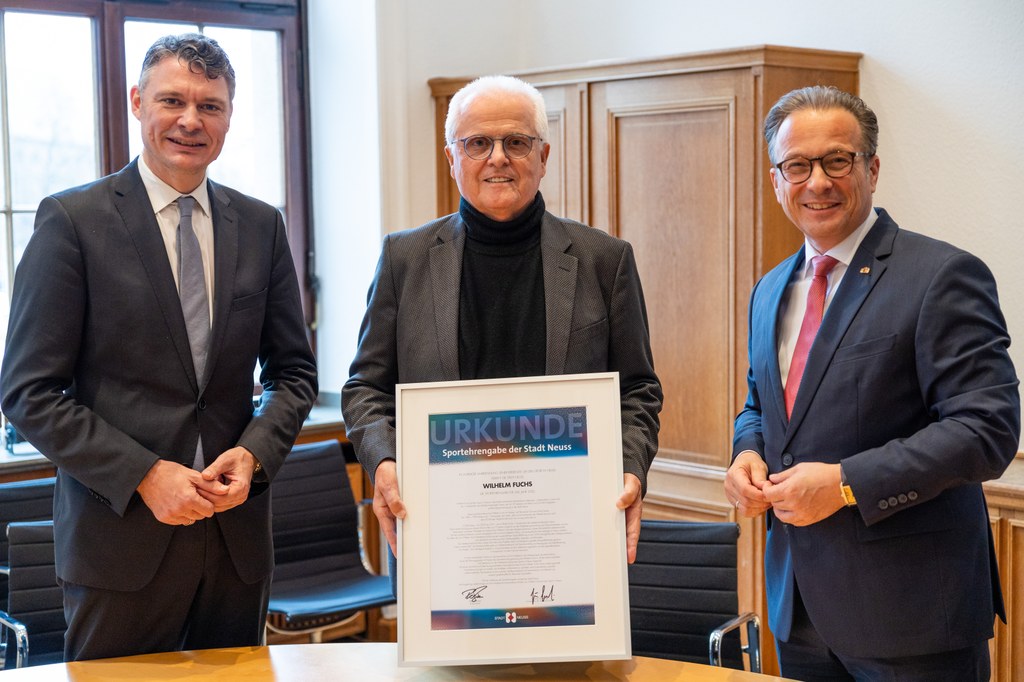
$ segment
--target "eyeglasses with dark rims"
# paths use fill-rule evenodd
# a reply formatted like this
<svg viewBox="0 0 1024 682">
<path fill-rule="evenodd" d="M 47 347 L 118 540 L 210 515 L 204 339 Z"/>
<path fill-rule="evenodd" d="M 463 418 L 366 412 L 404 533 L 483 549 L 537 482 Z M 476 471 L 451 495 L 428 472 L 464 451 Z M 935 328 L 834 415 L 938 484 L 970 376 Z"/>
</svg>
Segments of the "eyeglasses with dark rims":
<svg viewBox="0 0 1024 682">
<path fill-rule="evenodd" d="M 522 134 L 511 134 L 501 138 L 494 138 L 483 135 L 474 135 L 454 141 L 461 144 L 465 153 L 470 159 L 481 160 L 489 158 L 492 153 L 496 142 L 501 142 L 505 156 L 512 159 L 521 159 L 529 155 L 532 150 L 534 141 L 543 141 L 538 137 L 534 137 Z"/>
<path fill-rule="evenodd" d="M 873 154 L 865 152 L 835 151 L 822 156 L 810 158 L 799 156 L 791 157 L 775 165 L 785 180 L 791 184 L 801 184 L 809 179 L 813 171 L 814 162 L 818 162 L 826 175 L 831 178 L 836 179 L 848 176 L 852 171 L 856 158 L 861 157 L 870 158 Z"/>
</svg>

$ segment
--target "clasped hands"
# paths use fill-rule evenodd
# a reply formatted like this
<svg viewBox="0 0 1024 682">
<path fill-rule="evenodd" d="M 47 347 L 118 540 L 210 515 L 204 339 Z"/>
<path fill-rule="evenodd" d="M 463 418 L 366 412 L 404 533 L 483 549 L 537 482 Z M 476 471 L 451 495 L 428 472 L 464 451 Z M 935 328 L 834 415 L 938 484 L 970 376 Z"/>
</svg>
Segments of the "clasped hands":
<svg viewBox="0 0 1024 682">
<path fill-rule="evenodd" d="M 257 461 L 253 454 L 245 448 L 239 446 L 227 450 L 201 472 L 168 460 L 158 460 L 148 472 L 136 489 L 158 521 L 171 525 L 190 525 L 196 521 L 237 506 L 247 499 L 253 473 Z"/>
<path fill-rule="evenodd" d="M 754 451 L 744 451 L 738 455 L 726 473 L 725 482 L 726 496 L 742 515 L 749 517 L 760 515 L 770 509 L 780 521 L 796 526 L 807 526 L 829 517 L 845 505 L 840 492 L 840 465 L 820 462 L 802 462 L 784 471 L 769 475 L 766 462 Z"/>
<path fill-rule="evenodd" d="M 399 493 L 396 461 L 387 458 L 378 465 L 374 475 L 374 495 L 372 507 L 392 552 L 397 556 L 397 519 L 404 519 L 408 513 Z M 640 531 L 642 508 L 641 482 L 636 475 L 628 473 L 624 477 L 623 491 L 616 501 L 616 507 L 626 512 L 626 546 L 628 563 L 633 563 L 635 559 Z"/>
</svg>

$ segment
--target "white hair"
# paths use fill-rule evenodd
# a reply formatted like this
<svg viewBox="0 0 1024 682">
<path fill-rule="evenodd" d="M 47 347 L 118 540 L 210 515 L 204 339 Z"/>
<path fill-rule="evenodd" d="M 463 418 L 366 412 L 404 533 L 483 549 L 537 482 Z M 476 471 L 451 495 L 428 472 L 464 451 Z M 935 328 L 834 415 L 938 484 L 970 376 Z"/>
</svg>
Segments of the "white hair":
<svg viewBox="0 0 1024 682">
<path fill-rule="evenodd" d="M 536 135 L 546 142 L 548 134 L 548 127 L 545 103 L 541 94 L 535 87 L 515 77 L 500 75 L 479 77 L 463 87 L 454 95 L 449 104 L 445 125 L 445 134 L 446 144 L 450 145 L 454 142 L 458 121 L 471 100 L 476 96 L 483 94 L 502 93 L 526 96 L 530 100 L 533 110 L 533 121 Z"/>
</svg>

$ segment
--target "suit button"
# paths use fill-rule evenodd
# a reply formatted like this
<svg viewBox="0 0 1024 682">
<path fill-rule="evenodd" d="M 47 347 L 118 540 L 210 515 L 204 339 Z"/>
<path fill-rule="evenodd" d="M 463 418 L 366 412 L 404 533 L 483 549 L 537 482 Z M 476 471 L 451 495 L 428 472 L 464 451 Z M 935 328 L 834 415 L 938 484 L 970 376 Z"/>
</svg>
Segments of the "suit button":
<svg viewBox="0 0 1024 682">
<path fill-rule="evenodd" d="M 782 464 L 787 467 L 792 465 L 794 460 L 793 456 L 789 453 L 785 453 L 782 458 Z"/>
<path fill-rule="evenodd" d="M 915 501 L 918 499 L 918 495 L 915 491 L 911 491 L 907 493 L 907 496 L 910 501 Z"/>
<path fill-rule="evenodd" d="M 899 496 L 898 494 L 898 500 L 901 504 L 905 504 L 909 500 L 908 496 L 904 494 L 900 494 Z"/>
<path fill-rule="evenodd" d="M 887 510 L 889 506 L 889 503 L 884 499 L 883 499 L 878 502 L 878 506 L 880 510 Z"/>
<path fill-rule="evenodd" d="M 200 398 L 197 404 L 198 409 L 201 410 L 205 410 L 207 406 L 205 399 L 201 398 Z"/>
<path fill-rule="evenodd" d="M 898 505 L 898 500 L 895 496 L 891 496 L 893 497 L 888 498 L 888 503 L 890 507 L 894 507 Z"/>
</svg>

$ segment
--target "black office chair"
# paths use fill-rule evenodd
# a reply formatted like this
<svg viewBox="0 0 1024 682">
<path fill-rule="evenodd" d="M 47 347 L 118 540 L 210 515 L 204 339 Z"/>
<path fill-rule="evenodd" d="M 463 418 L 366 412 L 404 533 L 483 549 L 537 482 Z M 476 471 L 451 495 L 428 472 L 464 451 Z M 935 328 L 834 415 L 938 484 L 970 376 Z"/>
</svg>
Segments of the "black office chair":
<svg viewBox="0 0 1024 682">
<path fill-rule="evenodd" d="M 636 562 L 628 567 L 632 648 L 635 655 L 711 664 L 743 670 L 743 654 L 748 654 L 751 672 L 760 672 L 760 653 L 759 618 L 753 613 L 738 614 L 737 579 L 737 541 L 739 529 L 736 523 L 708 523 L 642 520 Z M 746 624 L 747 645 L 742 645 L 739 628 Z"/>
<path fill-rule="evenodd" d="M 23 667 L 56 663 L 63 661 L 64 636 L 67 628 L 63 608 L 62 589 L 58 586 L 54 563 L 53 520 L 10 523 L 7 528 L 9 547 L 9 607 L 6 613 L 0 611 L 0 621 L 3 625 L 2 644 L 5 654 L 5 666 Z"/>
<path fill-rule="evenodd" d="M 55 477 L 4 483 L 0 484 L 0 610 L 8 609 L 7 596 L 8 590 L 7 579 L 8 571 L 7 566 L 8 546 L 6 528 L 8 523 L 15 521 L 52 519 Z"/>
<path fill-rule="evenodd" d="M 357 619 L 361 611 L 395 603 L 388 576 L 376 576 L 369 568 L 361 548 L 363 505 L 355 503 L 346 468 L 346 463 L 339 441 L 329 441 L 295 446 L 271 485 L 276 568 L 272 580 L 267 629 L 281 634 L 308 634 L 312 642 L 321 641 L 323 630 L 338 628 L 348 621 Z"/>
</svg>

